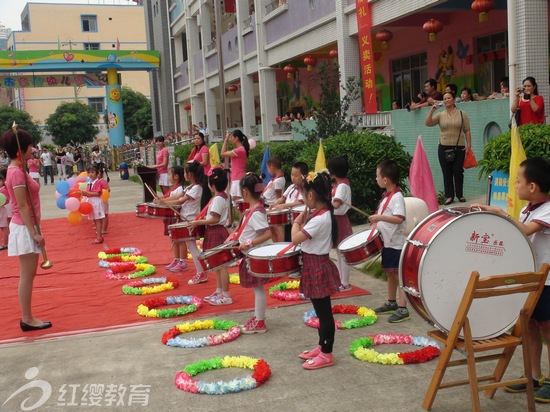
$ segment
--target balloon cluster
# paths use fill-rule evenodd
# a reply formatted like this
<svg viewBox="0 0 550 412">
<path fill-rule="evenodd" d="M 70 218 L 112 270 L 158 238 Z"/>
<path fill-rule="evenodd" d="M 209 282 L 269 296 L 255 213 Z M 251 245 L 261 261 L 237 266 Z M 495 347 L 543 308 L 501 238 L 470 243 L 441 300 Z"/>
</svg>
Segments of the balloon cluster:
<svg viewBox="0 0 550 412">
<path fill-rule="evenodd" d="M 59 209 L 65 209 L 69 211 L 68 219 L 69 223 L 75 225 L 80 223 L 83 215 L 87 215 L 93 212 L 93 208 L 85 196 L 82 196 L 81 192 L 86 190 L 87 184 L 90 180 L 86 172 L 81 172 L 76 178 L 72 177 L 64 181 L 59 181 L 56 186 L 56 203 Z M 102 201 L 107 201 L 111 195 L 107 190 L 103 189 L 101 197 Z"/>
</svg>

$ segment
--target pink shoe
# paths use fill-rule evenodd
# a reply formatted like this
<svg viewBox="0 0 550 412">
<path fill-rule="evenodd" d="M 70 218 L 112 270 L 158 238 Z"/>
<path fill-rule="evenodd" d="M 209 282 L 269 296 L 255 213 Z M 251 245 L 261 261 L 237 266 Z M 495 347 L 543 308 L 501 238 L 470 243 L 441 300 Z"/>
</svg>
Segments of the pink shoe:
<svg viewBox="0 0 550 412">
<path fill-rule="evenodd" d="M 204 301 L 208 303 L 210 303 L 211 300 L 214 299 L 220 295 L 222 294 L 220 293 L 215 292 L 210 295 L 203 298 Z"/>
<path fill-rule="evenodd" d="M 174 272 L 182 272 L 188 270 L 189 268 L 186 262 L 177 261 L 175 265 L 168 269 L 169 271 Z"/>
<path fill-rule="evenodd" d="M 233 302 L 232 298 L 228 296 L 224 296 L 223 294 L 220 294 L 207 301 L 210 304 L 215 306 L 226 305 L 231 305 Z"/>
<path fill-rule="evenodd" d="M 164 267 L 169 270 L 170 269 L 178 263 L 178 260 L 174 258 L 170 264 L 166 266 Z"/>
<path fill-rule="evenodd" d="M 333 366 L 334 364 L 334 359 L 332 354 L 327 354 L 320 352 L 317 356 L 313 358 L 308 360 L 302 364 L 303 368 L 309 370 L 313 370 Z"/>
<path fill-rule="evenodd" d="M 297 356 L 300 358 L 306 360 L 312 359 L 319 355 L 319 354 L 321 351 L 321 346 L 319 345 L 313 349 L 304 351 Z"/>
<path fill-rule="evenodd" d="M 263 333 L 267 332 L 267 329 L 264 320 L 257 320 L 254 315 L 245 325 L 241 325 L 241 333 L 244 334 L 248 334 Z"/>
<path fill-rule="evenodd" d="M 193 285 L 206 282 L 208 281 L 208 277 L 206 273 L 202 272 L 198 272 L 200 273 L 195 274 L 188 282 L 189 285 Z"/>
</svg>

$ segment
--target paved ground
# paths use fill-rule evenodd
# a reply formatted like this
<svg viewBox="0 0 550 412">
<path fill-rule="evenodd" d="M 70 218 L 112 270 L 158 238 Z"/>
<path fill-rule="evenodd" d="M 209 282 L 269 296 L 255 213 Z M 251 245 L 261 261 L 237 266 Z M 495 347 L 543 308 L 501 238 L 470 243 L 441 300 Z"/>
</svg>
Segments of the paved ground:
<svg viewBox="0 0 550 412">
<path fill-rule="evenodd" d="M 263 335 L 242 336 L 233 342 L 209 348 L 179 349 L 163 346 L 160 341 L 162 333 L 185 319 L 171 320 L 147 326 L 0 348 L 0 411 L 35 410 L 48 411 L 89 410 L 112 410 L 117 402 L 119 411 L 341 411 L 370 411 L 374 412 L 419 411 L 436 362 L 403 366 L 385 366 L 360 362 L 349 355 L 349 345 L 355 338 L 375 333 L 409 333 L 415 335 L 425 335 L 430 326 L 413 312 L 411 320 L 400 324 L 389 324 L 384 314 L 374 325 L 366 328 L 337 332 L 334 352 L 336 363 L 334 367 L 313 371 L 305 371 L 297 354 L 314 346 L 317 340 L 316 331 L 303 325 L 302 316 L 312 306 L 306 304 L 268 310 L 266 322 L 270 331 Z M 223 396 L 193 395 L 181 391 L 173 384 L 175 374 L 188 363 L 223 355 L 244 355 L 264 358 L 270 365 L 274 374 L 264 386 L 254 390 Z M 386 283 L 354 270 L 351 283 L 371 291 L 372 295 L 338 300 L 338 303 L 373 307 L 384 301 L 386 296 Z M 136 203 L 141 201 L 141 187 L 129 181 L 121 181 L 113 172 L 112 183 L 111 213 L 131 211 Z M 471 411 L 468 388 L 462 387 L 441 391 L 435 401 L 433 411 Z M 525 396 L 498 391 L 494 400 L 482 398 L 482 411 L 526 411 Z M 67 212 L 55 208 L 54 187 L 47 185 L 41 192 L 44 218 L 66 217 Z M 201 374 L 198 379 L 213 381 L 245 376 L 246 372 L 239 369 L 227 369 Z M 518 351 L 513 360 L 507 375 L 521 375 L 521 355 Z M 410 350 L 409 346 L 393 346 L 379 347 L 380 353 Z M 250 318 L 250 313 L 228 314 L 227 319 L 243 322 Z M 148 385 L 145 399 L 133 385 Z M 94 398 L 102 406 L 88 407 Z M 104 385 L 104 392 L 93 385 Z M 195 337 L 204 336 L 204 332 L 196 332 Z M 41 407 L 31 408 L 43 401 Z"/>
</svg>

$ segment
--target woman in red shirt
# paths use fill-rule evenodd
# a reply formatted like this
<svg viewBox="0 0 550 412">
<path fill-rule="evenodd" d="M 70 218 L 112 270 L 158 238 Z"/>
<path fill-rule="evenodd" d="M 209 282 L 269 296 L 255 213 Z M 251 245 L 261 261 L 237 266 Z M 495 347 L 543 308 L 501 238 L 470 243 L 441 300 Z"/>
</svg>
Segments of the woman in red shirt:
<svg viewBox="0 0 550 412">
<path fill-rule="evenodd" d="M 538 87 L 536 81 L 533 77 L 527 77 L 522 81 L 523 89 L 523 95 L 521 95 L 522 91 L 519 87 L 515 92 L 515 98 L 512 105 L 511 110 L 514 115 L 518 109 L 519 111 L 519 122 L 518 126 L 530 123 L 535 124 L 542 124 L 545 122 L 544 115 L 544 102 L 543 97 L 538 94 Z"/>
<path fill-rule="evenodd" d="M 32 149 L 33 153 L 32 158 L 27 160 L 27 164 L 29 175 L 35 180 L 38 185 L 40 185 L 40 172 L 39 174 L 40 161 L 38 157 L 38 151 L 34 151 L 37 149 Z"/>
<path fill-rule="evenodd" d="M 212 194 L 208 186 L 208 178 L 211 168 L 209 151 L 205 141 L 205 136 L 201 131 L 194 134 L 193 140 L 194 146 L 188 159 L 188 163 L 195 161 L 199 162 L 203 166 L 204 176 L 203 182 L 200 183 L 203 189 L 201 200 L 201 209 L 207 205 L 211 198 Z"/>
<path fill-rule="evenodd" d="M 240 180 L 246 175 L 246 167 L 250 146 L 247 137 L 243 134 L 241 130 L 237 129 L 232 132 L 228 131 L 225 136 L 221 151 L 222 158 L 231 158 L 231 187 L 230 192 L 233 203 L 243 198 L 242 195 L 239 184 Z M 234 147 L 234 150 L 227 150 L 229 139 Z"/>
</svg>

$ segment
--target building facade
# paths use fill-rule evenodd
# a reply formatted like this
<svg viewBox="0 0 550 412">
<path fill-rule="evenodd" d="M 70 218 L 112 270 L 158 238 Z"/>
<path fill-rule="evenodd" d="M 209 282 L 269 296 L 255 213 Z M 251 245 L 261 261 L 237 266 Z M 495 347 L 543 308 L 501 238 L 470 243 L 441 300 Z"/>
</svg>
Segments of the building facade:
<svg viewBox="0 0 550 412">
<path fill-rule="evenodd" d="M 137 6 L 60 4 L 48 4 L 28 3 L 22 14 L 22 31 L 13 31 L 8 39 L 8 50 L 22 51 L 27 50 L 65 50 L 66 58 L 70 59 L 74 50 L 147 50 L 145 24 L 143 7 Z M 42 126 L 49 115 L 53 113 L 61 102 L 79 101 L 94 107 L 102 116 L 106 109 L 106 94 L 105 87 L 31 87 L 14 89 L 14 105 L 27 112 Z M 125 71 L 120 74 L 121 85 L 126 85 L 150 98 L 149 76 L 147 72 L 133 71 Z M 103 126 L 103 134 L 107 134 L 107 128 Z"/>
</svg>

